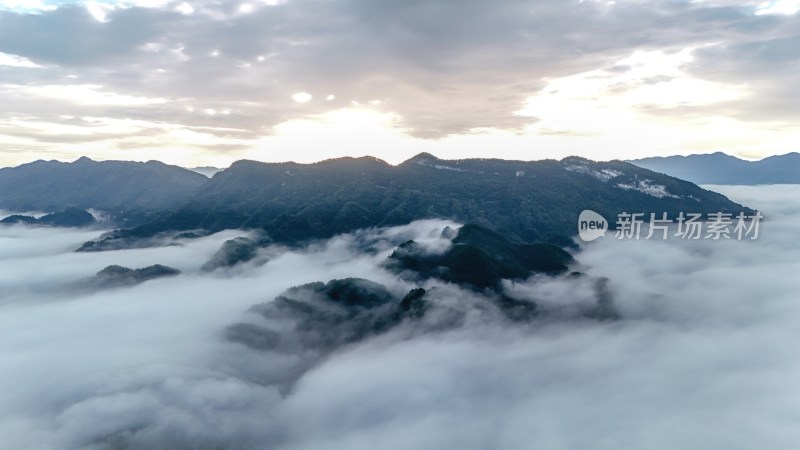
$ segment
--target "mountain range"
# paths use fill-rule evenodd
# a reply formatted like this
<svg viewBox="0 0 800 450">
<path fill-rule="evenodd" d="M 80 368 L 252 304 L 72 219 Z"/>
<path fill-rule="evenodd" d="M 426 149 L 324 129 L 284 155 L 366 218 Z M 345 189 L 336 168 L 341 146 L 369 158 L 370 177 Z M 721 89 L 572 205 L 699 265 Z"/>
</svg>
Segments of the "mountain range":
<svg viewBox="0 0 800 450">
<path fill-rule="evenodd" d="M 0 209 L 15 211 L 31 211 L 54 212 L 69 208 L 94 209 L 101 210 L 115 219 L 120 225 L 135 224 L 147 219 L 151 213 L 177 208 L 192 197 L 202 185 L 208 181 L 207 177 L 198 173 L 157 161 L 140 162 L 118 161 L 96 161 L 83 157 L 71 163 L 41 160 L 11 168 L 0 168 Z"/>
<path fill-rule="evenodd" d="M 745 185 L 774 184 L 800 184 L 800 153 L 795 152 L 782 155 L 768 157 L 757 161 L 749 161 L 740 159 L 721 152 L 710 154 L 698 154 L 686 156 L 653 157 L 628 161 L 641 167 L 700 184 L 722 184 Z"/>
<path fill-rule="evenodd" d="M 621 212 L 668 213 L 673 216 L 682 211 L 706 213 L 750 211 L 719 194 L 673 177 L 661 174 L 622 161 L 596 162 L 577 157 L 529 162 L 492 159 L 441 160 L 425 152 L 395 166 L 371 157 L 334 159 L 312 164 L 239 161 L 209 179 L 189 170 L 153 161 L 145 163 L 116 161 L 96 162 L 84 157 L 72 163 L 41 161 L 0 170 L 0 208 L 47 211 L 73 207 L 98 209 L 108 214 L 120 229 L 86 245 L 84 250 L 101 250 L 137 239 L 190 230 L 200 235 L 225 229 L 260 229 L 277 242 L 291 243 L 328 237 L 361 228 L 397 225 L 424 218 L 444 218 L 485 226 L 527 242 L 548 242 L 569 246 L 581 211 L 589 208 L 611 219 Z"/>
</svg>

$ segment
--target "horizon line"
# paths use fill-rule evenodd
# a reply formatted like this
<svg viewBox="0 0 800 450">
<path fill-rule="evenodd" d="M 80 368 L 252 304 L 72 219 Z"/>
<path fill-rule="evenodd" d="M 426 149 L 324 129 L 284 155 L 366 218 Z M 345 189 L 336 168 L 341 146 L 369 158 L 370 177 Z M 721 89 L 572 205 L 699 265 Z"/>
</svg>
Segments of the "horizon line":
<svg viewBox="0 0 800 450">
<path fill-rule="evenodd" d="M 699 156 L 709 156 L 719 154 L 746 162 L 759 162 L 769 158 L 782 157 L 794 154 L 800 154 L 800 152 L 796 151 L 780 154 L 765 156 L 759 159 L 747 159 L 720 151 L 707 153 L 695 153 L 686 155 L 678 154 L 651 156 L 633 159 L 594 159 L 578 155 L 571 155 L 560 159 L 550 158 L 545 158 L 525 160 L 496 157 L 475 157 L 452 159 L 443 159 L 429 152 L 421 152 L 396 164 L 392 164 L 383 159 L 370 155 L 364 155 L 356 156 L 346 155 L 309 162 L 298 162 L 293 160 L 273 161 L 267 161 L 245 158 L 235 160 L 230 165 L 223 167 L 209 165 L 189 166 L 174 164 L 170 164 L 160 160 L 95 159 L 84 155 L 73 160 L 45 159 L 38 159 L 12 166 L 4 166 L 0 169 L 14 168 L 38 162 L 55 162 L 65 164 L 73 164 L 83 160 L 95 162 L 124 162 L 145 163 L 156 162 L 170 166 L 183 168 L 188 170 L 199 169 L 215 169 L 224 170 L 239 162 L 246 161 L 267 164 L 287 164 L 310 165 L 345 159 L 372 159 L 395 167 L 420 157 L 431 157 L 441 161 L 450 161 L 454 162 L 463 161 L 488 160 L 515 162 L 560 161 L 571 158 L 579 158 L 597 162 L 608 161 L 615 161 L 630 162 L 650 159 L 679 157 L 684 158 Z"/>
</svg>

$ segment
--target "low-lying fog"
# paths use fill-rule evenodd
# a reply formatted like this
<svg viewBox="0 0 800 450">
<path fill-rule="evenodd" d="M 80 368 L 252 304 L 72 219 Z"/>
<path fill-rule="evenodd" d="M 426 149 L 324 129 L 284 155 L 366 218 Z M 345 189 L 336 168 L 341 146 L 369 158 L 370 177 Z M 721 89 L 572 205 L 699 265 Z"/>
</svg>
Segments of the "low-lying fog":
<svg viewBox="0 0 800 450">
<path fill-rule="evenodd" d="M 301 252 L 267 247 L 258 263 L 207 273 L 199 269 L 226 240 L 245 233 L 230 231 L 169 247 L 76 254 L 73 250 L 99 232 L 44 228 L 0 227 L 0 436 L 2 448 L 32 450 L 112 449 L 622 449 L 794 449 L 800 446 L 800 186 L 714 187 L 735 200 L 761 210 L 766 217 L 757 241 L 618 241 L 609 236 L 584 246 L 576 270 L 607 278 L 622 320 L 600 322 L 569 314 L 593 295 L 578 278 L 538 278 L 508 286 L 509 291 L 533 299 L 553 313 L 531 322 L 512 324 L 483 310 L 469 310 L 463 325 L 451 329 L 401 328 L 334 351 L 283 387 L 266 381 L 300 363 L 296 355 L 257 351 L 225 339 L 224 329 L 233 323 L 253 321 L 249 306 L 270 301 L 289 287 L 309 282 L 357 276 L 379 282 L 400 296 L 415 286 L 380 268 L 394 246 L 412 237 L 433 249 L 448 243 L 436 237 L 448 222 L 426 221 L 403 227 L 345 235 Z M 129 287 L 92 291 L 74 289 L 75 284 L 111 264 L 138 268 L 160 263 L 181 270 L 182 274 Z M 437 289 L 439 300 L 469 307 L 471 294 L 451 286 Z"/>
</svg>

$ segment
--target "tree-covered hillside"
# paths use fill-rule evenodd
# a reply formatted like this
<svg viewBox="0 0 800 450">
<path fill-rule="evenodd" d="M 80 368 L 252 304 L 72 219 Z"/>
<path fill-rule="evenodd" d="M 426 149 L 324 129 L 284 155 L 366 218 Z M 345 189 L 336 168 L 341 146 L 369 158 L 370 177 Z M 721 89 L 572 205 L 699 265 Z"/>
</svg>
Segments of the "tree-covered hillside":
<svg viewBox="0 0 800 450">
<path fill-rule="evenodd" d="M 559 161 L 551 160 L 529 162 L 483 159 L 445 161 L 422 153 L 396 167 L 374 158 L 341 158 L 313 164 L 237 162 L 202 185 L 191 199 L 175 211 L 165 212 L 148 224 L 116 233 L 112 238 L 149 237 L 165 231 L 196 230 L 215 231 L 232 228 L 264 229 L 274 240 L 289 242 L 326 237 L 364 227 L 398 225 L 425 218 L 445 218 L 482 225 L 518 237 L 526 242 L 547 241 L 565 244 L 567 235 L 575 234 L 578 214 L 585 209 L 595 210 L 612 221 L 620 212 L 667 213 L 675 216 L 679 212 L 738 212 L 747 209 L 716 193 L 702 189 L 694 184 L 618 161 L 600 163 L 574 157 Z M 95 243 L 86 249 L 102 249 L 104 245 Z"/>
<path fill-rule="evenodd" d="M 113 217 L 121 224 L 128 220 L 134 224 L 147 219 L 150 214 L 176 208 L 188 201 L 208 179 L 202 175 L 176 166 L 172 166 L 156 161 L 142 162 L 118 161 L 96 161 L 83 157 L 71 163 L 52 161 L 37 161 L 11 168 L 0 168 L 0 208 L 15 211 L 40 211 L 49 212 L 60 211 L 66 208 L 95 209 L 102 210 Z"/>
</svg>

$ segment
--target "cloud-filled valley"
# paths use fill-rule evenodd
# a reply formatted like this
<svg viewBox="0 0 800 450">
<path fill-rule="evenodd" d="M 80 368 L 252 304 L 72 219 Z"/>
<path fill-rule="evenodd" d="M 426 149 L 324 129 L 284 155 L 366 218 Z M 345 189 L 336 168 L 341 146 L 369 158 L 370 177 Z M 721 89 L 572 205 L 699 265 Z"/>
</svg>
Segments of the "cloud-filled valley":
<svg viewBox="0 0 800 450">
<path fill-rule="evenodd" d="M 585 273 L 586 277 L 537 275 L 527 281 L 502 284 L 507 296 L 537 303 L 540 314 L 532 320 L 512 321 L 494 303 L 495 293 L 471 291 L 440 280 L 407 278 L 389 270 L 384 262 L 397 246 L 412 238 L 430 253 L 443 252 L 450 243 L 441 230 L 459 225 L 442 221 L 423 221 L 400 227 L 359 231 L 301 248 L 266 247 L 250 262 L 209 272 L 202 267 L 226 241 L 247 232 L 227 231 L 162 247 L 89 253 L 73 252 L 98 231 L 0 226 L 0 378 L 0 435 L 6 447 L 24 449 L 350 449 L 485 448 L 520 449 L 615 448 L 681 449 L 794 448 L 800 441 L 796 425 L 800 409 L 798 349 L 800 245 L 796 235 L 800 211 L 798 186 L 713 187 L 734 200 L 760 209 L 766 217 L 758 241 L 616 241 L 612 236 L 584 245 L 571 269 Z M 243 344 L 229 334 L 233 325 L 273 326 L 262 312 L 289 287 L 350 277 L 361 278 L 384 285 L 388 296 L 399 299 L 415 288 L 425 287 L 430 308 L 422 318 L 405 318 L 361 339 L 322 349 L 309 346 L 293 353 Z M 64 288 L 111 265 L 139 268 L 161 263 L 182 273 L 132 286 L 87 291 Z M 605 278 L 619 320 L 600 320 L 585 313 L 599 300 L 595 281 Z M 301 327 L 285 332 L 303 342 Z"/>
<path fill-rule="evenodd" d="M 800 303 L 800 183 L 797 74 L 800 67 L 800 0 L 13 0 L 0 3 L 0 450 L 524 450 L 735 450 L 800 448 Z"/>
</svg>

